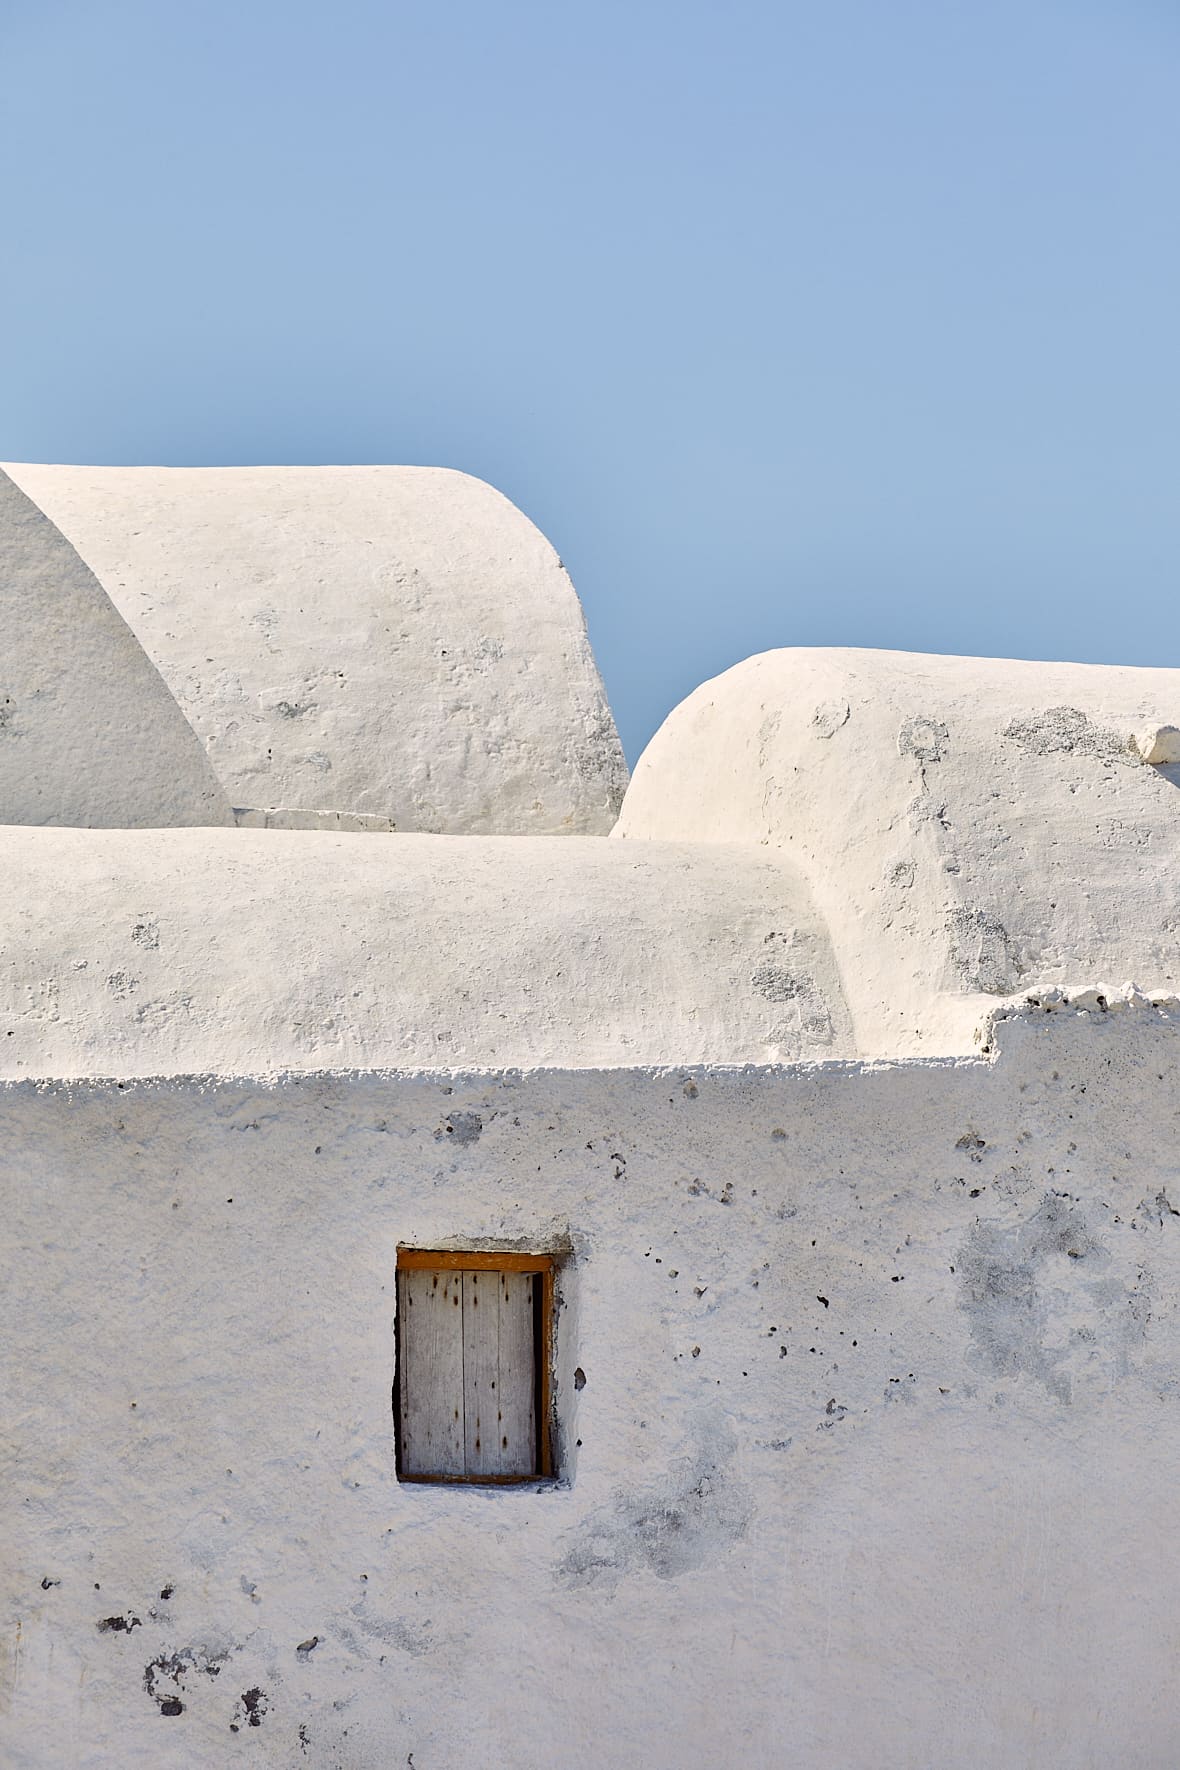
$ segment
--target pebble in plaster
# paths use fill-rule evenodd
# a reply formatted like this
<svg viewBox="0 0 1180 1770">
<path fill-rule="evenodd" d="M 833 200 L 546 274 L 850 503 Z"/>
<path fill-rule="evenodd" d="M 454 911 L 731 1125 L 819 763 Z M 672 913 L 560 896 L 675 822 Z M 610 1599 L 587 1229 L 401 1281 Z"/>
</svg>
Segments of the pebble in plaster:
<svg viewBox="0 0 1180 1770">
<path fill-rule="evenodd" d="M 1156 766 L 1180 763 L 1180 729 L 1172 725 L 1161 725 L 1148 728 L 1136 734 L 1133 744 L 1144 762 Z"/>
</svg>

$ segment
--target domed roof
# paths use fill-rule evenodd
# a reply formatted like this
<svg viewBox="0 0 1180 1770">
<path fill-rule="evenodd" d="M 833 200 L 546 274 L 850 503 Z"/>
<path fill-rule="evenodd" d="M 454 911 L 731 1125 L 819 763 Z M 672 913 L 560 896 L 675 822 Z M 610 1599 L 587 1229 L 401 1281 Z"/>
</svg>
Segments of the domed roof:
<svg viewBox="0 0 1180 1770">
<path fill-rule="evenodd" d="M 0 612 L 3 622 L 3 654 L 0 660 L 0 824 L 144 827 L 229 823 L 232 811 L 203 750 L 161 678 L 98 581 L 64 537 L 8 476 L 0 471 Z"/>
<path fill-rule="evenodd" d="M 700 687 L 671 714 L 638 763 L 615 834 L 620 838 L 751 844 L 782 855 L 802 874 L 830 931 L 860 1049 L 869 1055 L 966 1050 L 988 1000 L 1047 984 L 1136 980 L 1146 987 L 1174 988 L 1180 980 L 1180 759 L 1180 671 L 931 656 L 857 650 L 791 649 L 756 656 Z"/>
<path fill-rule="evenodd" d="M 625 765 L 573 586 L 549 543 L 509 501 L 480 481 L 449 470 L 408 467 L 134 468 L 11 465 L 8 472 L 86 564 L 141 643 L 201 742 L 229 801 L 247 823 L 352 825 L 456 833 L 607 833 L 627 779 Z M 148 725 L 150 709 L 141 695 L 120 697 L 130 717 Z"/>
<path fill-rule="evenodd" d="M 24 829 L 5 832 L 5 890 L 0 899 L 0 1077 L 142 1077 L 183 1074 L 250 1075 L 361 1068 L 593 1067 L 775 1062 L 852 1054 L 850 1026 L 829 945 L 804 888 L 779 856 L 721 848 L 546 838 L 480 838 L 211 830 L 141 833 Z"/>
</svg>

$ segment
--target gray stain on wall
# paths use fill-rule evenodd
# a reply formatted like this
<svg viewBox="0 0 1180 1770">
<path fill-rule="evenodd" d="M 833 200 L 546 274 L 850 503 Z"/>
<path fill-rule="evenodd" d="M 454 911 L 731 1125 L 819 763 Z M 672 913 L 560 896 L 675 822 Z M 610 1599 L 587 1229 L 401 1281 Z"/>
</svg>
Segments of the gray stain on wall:
<svg viewBox="0 0 1180 1770">
<path fill-rule="evenodd" d="M 736 1443 L 728 1426 L 711 1424 L 702 1433 L 697 1455 L 674 1464 L 663 1480 L 640 1489 L 617 1492 L 609 1503 L 588 1515 L 555 1568 L 558 1584 L 568 1587 L 592 1587 L 612 1591 L 622 1579 L 645 1570 L 666 1581 L 716 1561 L 748 1530 L 752 1509 L 748 1493 L 729 1471 Z"/>
<path fill-rule="evenodd" d="M 1072 1402 L 1077 1374 L 1093 1366 L 1122 1375 L 1133 1347 L 1141 1342 L 1151 1312 L 1146 1272 L 1138 1266 L 1133 1282 L 1111 1275 L 1112 1253 L 1093 1231 L 1079 1202 L 1068 1194 L 1049 1191 L 1033 1215 L 1013 1226 L 976 1221 L 956 1261 L 963 1310 L 968 1317 L 975 1357 L 997 1376 L 1031 1376 L 1062 1404 Z"/>
</svg>

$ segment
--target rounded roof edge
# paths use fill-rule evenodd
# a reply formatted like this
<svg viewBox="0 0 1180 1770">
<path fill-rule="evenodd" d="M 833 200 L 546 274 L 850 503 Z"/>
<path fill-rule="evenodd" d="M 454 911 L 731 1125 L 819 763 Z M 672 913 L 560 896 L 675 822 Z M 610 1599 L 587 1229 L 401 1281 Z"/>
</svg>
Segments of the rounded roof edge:
<svg viewBox="0 0 1180 1770">
<path fill-rule="evenodd" d="M 191 468 L 12 465 L 8 471 L 85 560 L 153 661 L 197 734 L 232 806 L 250 812 L 323 813 L 381 819 L 398 829 L 459 833 L 608 833 L 628 775 L 575 590 L 557 554 L 539 530 L 496 488 L 456 469 L 387 466 Z"/>
<path fill-rule="evenodd" d="M 615 833 L 618 838 L 751 844 L 783 853 L 802 871 L 831 933 L 861 1049 L 870 1054 L 961 1048 L 965 1007 L 1080 975 L 1133 975 L 1164 989 L 1180 981 L 1180 920 L 1166 911 L 1180 849 L 1180 765 L 1145 761 L 1161 731 L 1180 725 L 1180 670 L 987 659 L 829 648 L 797 648 L 758 655 L 702 685 L 668 716 L 637 765 Z"/>
</svg>

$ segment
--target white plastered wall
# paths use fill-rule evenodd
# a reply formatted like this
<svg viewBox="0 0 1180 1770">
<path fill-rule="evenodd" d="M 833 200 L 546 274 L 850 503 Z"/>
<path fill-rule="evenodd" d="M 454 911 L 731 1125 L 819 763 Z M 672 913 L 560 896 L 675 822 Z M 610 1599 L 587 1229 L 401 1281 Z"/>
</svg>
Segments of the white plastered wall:
<svg viewBox="0 0 1180 1770">
<path fill-rule="evenodd" d="M 350 1077 L 112 1085 L 16 1083 L 0 1092 L 0 1164 L 6 1190 L 1 1749 L 6 1770 L 207 1770 L 249 1762 L 282 1770 L 451 1770 L 461 1765 L 573 1770 L 783 1770 L 1001 1770 L 1160 1770 L 1177 1737 L 1174 1503 L 1180 1268 L 1175 1005 L 1016 1011 L 986 1036 L 990 1057 L 873 1067 Z M 396 1244 L 568 1238 L 558 1391 L 564 1483 L 552 1491 L 484 1492 L 398 1487 L 392 1459 Z"/>
</svg>

